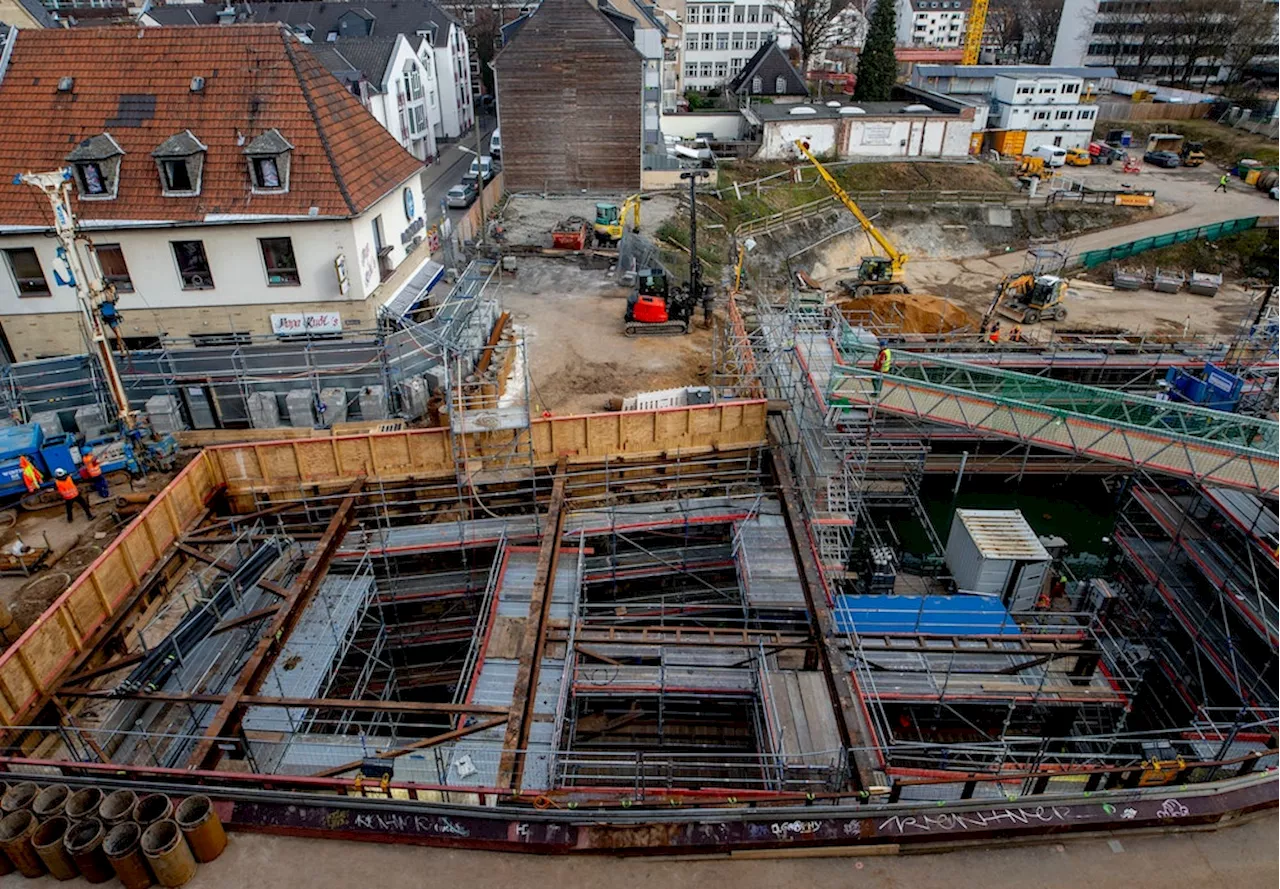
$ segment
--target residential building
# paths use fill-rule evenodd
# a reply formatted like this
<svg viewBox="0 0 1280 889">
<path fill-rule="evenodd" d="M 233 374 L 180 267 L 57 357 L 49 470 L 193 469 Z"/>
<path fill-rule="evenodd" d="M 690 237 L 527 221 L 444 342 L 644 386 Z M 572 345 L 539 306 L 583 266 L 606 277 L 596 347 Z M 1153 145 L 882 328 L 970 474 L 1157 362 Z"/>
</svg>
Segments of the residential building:
<svg viewBox="0 0 1280 889">
<path fill-rule="evenodd" d="M 1202 86 L 1227 80 L 1238 74 L 1256 77 L 1274 84 L 1279 59 L 1276 38 L 1278 0 L 1251 0 L 1245 20 L 1255 23 L 1256 44 L 1249 59 L 1238 73 L 1223 57 L 1223 49 L 1215 39 L 1213 52 L 1193 59 L 1179 54 L 1179 42 L 1169 29 L 1177 24 L 1162 19 L 1163 9 L 1182 0 L 1063 0 L 1063 13 L 1054 44 L 1052 63 L 1057 66 L 1112 66 L 1124 79 L 1151 80 L 1188 86 Z"/>
<path fill-rule="evenodd" d="M 230 5 L 186 4 L 147 8 L 139 19 L 145 24 L 227 24 L 277 22 L 286 24 L 300 36 L 316 44 L 333 42 L 345 38 L 390 38 L 403 34 L 422 64 L 431 73 L 422 86 L 429 99 L 434 92 L 439 114 L 428 122 L 436 139 L 455 139 L 470 131 L 475 119 L 470 42 L 461 23 L 430 0 L 368 0 L 364 2 L 299 2 Z"/>
<path fill-rule="evenodd" d="M 527 17 L 493 62 L 503 143 L 503 161 L 506 189 L 560 192 L 586 190 L 635 191 L 640 187 L 642 161 L 647 59 L 609 16 L 585 0 L 544 0 L 537 10 Z"/>
<path fill-rule="evenodd" d="M 127 345 L 165 335 L 221 344 L 286 330 L 301 318 L 319 318 L 328 332 L 373 331 L 379 307 L 393 296 L 395 283 L 427 260 L 425 249 L 415 251 L 425 225 L 419 161 L 405 151 L 289 29 L 276 25 L 16 31 L 0 85 L 0 169 L 44 171 L 65 168 L 73 172 L 72 204 L 81 232 L 92 238 L 102 270 L 119 292 L 120 334 Z M 53 214 L 44 197 L 6 177 L 0 184 L 0 321 L 17 360 L 80 352 L 79 302 L 50 234 Z M 103 64 L 104 59 L 128 59 L 128 64 Z"/>
<path fill-rule="evenodd" d="M 790 49 L 792 36 L 788 26 L 774 10 L 774 5 L 766 0 L 762 2 L 698 2 L 686 0 L 685 7 L 683 65 L 683 89 L 708 90 L 721 87 L 740 71 L 760 48 L 771 41 L 776 41 L 782 49 Z"/>
<path fill-rule="evenodd" d="M 734 95 L 760 97 L 807 97 L 809 93 L 805 82 L 776 41 L 771 40 L 758 50 L 728 83 L 725 88 Z"/>
<path fill-rule="evenodd" d="M 58 27 L 58 22 L 38 0 L 0 0 L 0 31 L 5 30 L 6 26 L 22 29 Z"/>
<path fill-rule="evenodd" d="M 1029 152 L 1042 145 L 1070 148 L 1086 146 L 1090 141 L 1098 110 L 1096 104 L 1081 102 L 1086 96 L 1086 83 L 1083 78 L 1066 76 L 997 76 L 994 81 L 989 124 L 991 129 L 1006 131 L 1026 131 L 1023 152 Z"/>
<path fill-rule="evenodd" d="M 963 47 L 970 0 L 897 0 L 897 43 L 902 46 L 927 46 L 943 48 Z"/>
</svg>

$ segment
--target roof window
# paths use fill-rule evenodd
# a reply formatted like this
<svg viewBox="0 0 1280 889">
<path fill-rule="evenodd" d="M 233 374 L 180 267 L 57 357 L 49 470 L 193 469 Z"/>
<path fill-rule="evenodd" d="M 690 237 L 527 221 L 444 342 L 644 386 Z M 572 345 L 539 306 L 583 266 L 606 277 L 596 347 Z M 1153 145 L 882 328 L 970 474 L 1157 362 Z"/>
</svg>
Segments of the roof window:
<svg viewBox="0 0 1280 889">
<path fill-rule="evenodd" d="M 165 196 L 182 197 L 200 195 L 203 165 L 207 148 L 188 129 L 166 140 L 151 153 L 156 161 L 161 180 L 162 190 Z"/>
<path fill-rule="evenodd" d="M 244 150 L 249 162 L 249 172 L 253 191 L 263 193 L 280 193 L 288 191 L 288 185 L 291 153 L 294 146 L 276 129 L 271 129 L 256 137 L 247 144 Z"/>
<path fill-rule="evenodd" d="M 108 200 L 115 198 L 118 190 L 120 163 L 124 151 L 109 133 L 103 133 L 84 140 L 64 158 L 71 164 L 80 198 L 85 199 Z"/>
</svg>

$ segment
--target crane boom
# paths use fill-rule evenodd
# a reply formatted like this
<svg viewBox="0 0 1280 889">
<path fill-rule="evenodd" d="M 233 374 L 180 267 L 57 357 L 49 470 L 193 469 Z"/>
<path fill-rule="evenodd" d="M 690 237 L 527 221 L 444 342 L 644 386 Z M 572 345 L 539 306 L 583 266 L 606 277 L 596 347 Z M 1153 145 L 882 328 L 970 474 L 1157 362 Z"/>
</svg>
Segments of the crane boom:
<svg viewBox="0 0 1280 889">
<path fill-rule="evenodd" d="M 890 261 L 894 275 L 900 274 L 908 259 L 907 255 L 899 252 L 885 236 L 862 211 L 842 187 L 809 150 L 803 140 L 796 140 L 794 144 L 806 159 L 815 167 L 827 186 L 832 192 L 856 218 L 862 227 L 884 251 Z"/>
<path fill-rule="evenodd" d="M 979 63 L 982 40 L 984 33 L 989 4 L 989 0 L 973 0 L 968 18 L 962 62 L 963 65 L 975 65 Z"/>
</svg>

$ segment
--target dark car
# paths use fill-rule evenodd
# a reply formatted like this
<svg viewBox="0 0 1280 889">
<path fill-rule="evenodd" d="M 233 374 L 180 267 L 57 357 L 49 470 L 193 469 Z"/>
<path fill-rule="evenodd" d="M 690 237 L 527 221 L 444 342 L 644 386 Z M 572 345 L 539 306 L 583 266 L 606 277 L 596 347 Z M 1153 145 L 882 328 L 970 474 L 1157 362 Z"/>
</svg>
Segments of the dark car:
<svg viewBox="0 0 1280 889">
<path fill-rule="evenodd" d="M 1144 162 L 1155 166 L 1167 168 L 1176 168 L 1180 166 L 1181 161 L 1179 156 L 1175 153 L 1167 151 L 1152 151 L 1144 154 L 1143 158 Z"/>
<path fill-rule="evenodd" d="M 449 208 L 467 208 L 476 200 L 478 193 L 474 179 L 461 183 L 450 188 L 446 194 L 446 203 Z"/>
</svg>

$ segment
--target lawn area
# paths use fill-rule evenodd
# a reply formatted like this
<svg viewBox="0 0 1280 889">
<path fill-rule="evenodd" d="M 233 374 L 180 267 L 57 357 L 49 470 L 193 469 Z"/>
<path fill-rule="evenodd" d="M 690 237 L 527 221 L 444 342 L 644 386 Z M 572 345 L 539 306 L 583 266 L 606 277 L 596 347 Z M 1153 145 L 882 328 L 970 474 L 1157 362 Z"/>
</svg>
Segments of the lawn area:
<svg viewBox="0 0 1280 889">
<path fill-rule="evenodd" d="M 1094 131 L 1102 139 L 1110 129 L 1131 130 L 1134 136 L 1134 147 L 1140 152 L 1144 149 L 1148 134 L 1165 132 L 1182 134 L 1187 140 L 1203 142 L 1205 155 L 1212 162 L 1229 167 L 1242 158 L 1253 158 L 1268 166 L 1276 166 L 1280 161 L 1275 140 L 1207 120 L 1167 120 L 1127 121 L 1098 121 Z"/>
</svg>

